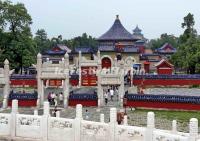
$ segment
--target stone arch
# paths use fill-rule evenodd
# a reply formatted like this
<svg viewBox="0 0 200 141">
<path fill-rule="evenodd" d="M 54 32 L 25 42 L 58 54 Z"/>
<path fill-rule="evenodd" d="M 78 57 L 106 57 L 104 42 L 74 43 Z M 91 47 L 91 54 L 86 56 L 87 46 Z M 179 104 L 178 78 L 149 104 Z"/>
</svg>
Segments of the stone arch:
<svg viewBox="0 0 200 141">
<path fill-rule="evenodd" d="M 102 68 L 108 68 L 112 67 L 113 63 L 113 61 L 111 57 L 107 55 L 103 55 L 101 58 L 101 62 Z"/>
</svg>

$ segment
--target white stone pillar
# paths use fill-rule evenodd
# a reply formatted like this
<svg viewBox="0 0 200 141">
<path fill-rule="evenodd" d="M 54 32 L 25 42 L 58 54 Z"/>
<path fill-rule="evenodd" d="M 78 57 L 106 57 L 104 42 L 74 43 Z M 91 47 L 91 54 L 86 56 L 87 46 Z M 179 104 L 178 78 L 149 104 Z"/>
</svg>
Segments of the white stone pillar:
<svg viewBox="0 0 200 141">
<path fill-rule="evenodd" d="M 198 136 L 198 120 L 196 118 L 192 118 L 191 120 L 190 118 L 189 131 L 189 141 L 196 141 L 196 140 Z"/>
<path fill-rule="evenodd" d="M 82 74 L 81 69 L 81 64 L 82 54 L 80 50 L 79 53 L 79 61 L 78 59 L 79 63 L 79 87 L 81 87 Z"/>
<path fill-rule="evenodd" d="M 41 130 L 43 137 L 42 135 L 42 139 L 43 141 L 47 141 L 48 139 L 48 118 L 50 115 L 50 109 L 49 102 L 45 101 L 43 105 L 43 111 L 42 122 L 42 126 Z"/>
<path fill-rule="evenodd" d="M 7 108 L 8 104 L 8 99 L 10 92 L 10 76 L 9 72 L 10 70 L 9 65 L 9 61 L 6 59 L 4 62 L 4 75 L 5 83 L 3 91 L 4 98 L 3 101 L 3 108 Z"/>
<path fill-rule="evenodd" d="M 128 119 L 127 115 L 124 115 L 124 125 L 128 125 Z"/>
<path fill-rule="evenodd" d="M 60 117 L 60 111 L 57 111 L 56 113 L 56 117 Z"/>
<path fill-rule="evenodd" d="M 117 65 L 118 61 L 117 63 L 117 58 L 114 58 L 114 67 L 115 67 L 119 66 Z"/>
<path fill-rule="evenodd" d="M 121 106 L 123 106 L 123 98 L 125 93 L 124 86 L 124 69 L 121 69 L 121 76 L 120 80 L 121 82 L 119 90 L 119 101 Z"/>
<path fill-rule="evenodd" d="M 130 75 L 131 81 L 130 83 L 132 88 L 133 84 L 133 68 L 131 67 L 130 73 L 131 77 Z"/>
<path fill-rule="evenodd" d="M 12 139 L 15 138 L 16 134 L 16 114 L 18 114 L 18 100 L 12 100 L 12 104 L 11 119 L 11 128 L 10 126 L 11 130 L 11 137 Z"/>
<path fill-rule="evenodd" d="M 64 66 L 65 68 L 69 68 L 69 56 L 67 52 L 64 56 Z"/>
<path fill-rule="evenodd" d="M 37 88 L 38 96 L 37 105 L 39 108 L 42 103 L 43 105 L 43 99 L 42 97 L 43 93 L 42 95 L 43 91 L 43 87 L 42 83 L 43 83 L 41 79 L 41 75 L 42 63 L 42 55 L 39 53 L 38 52 L 37 59 Z"/>
<path fill-rule="evenodd" d="M 64 101 L 64 108 L 67 108 L 68 106 L 69 90 L 69 75 L 66 74 L 66 80 L 65 78 L 63 87 Z M 68 71 L 65 73 L 70 73 Z"/>
<path fill-rule="evenodd" d="M 75 124 L 74 127 L 75 125 L 74 130 L 74 140 L 77 141 L 81 141 L 81 121 L 83 120 L 82 113 L 82 105 L 78 104 L 76 107 L 76 116 L 74 124 Z"/>
<path fill-rule="evenodd" d="M 101 74 L 99 70 L 98 71 L 97 75 L 98 77 L 97 88 L 98 102 L 98 107 L 104 106 L 104 102 L 103 89 L 101 83 Z"/>
<path fill-rule="evenodd" d="M 38 115 L 38 110 L 36 108 L 34 111 L 34 115 Z"/>
<path fill-rule="evenodd" d="M 115 141 L 115 129 L 117 126 L 116 127 L 117 123 L 117 109 L 115 108 L 111 108 L 110 111 L 110 116 L 109 131 L 110 131 L 109 134 L 110 134 L 109 137 L 109 141 Z"/>
<path fill-rule="evenodd" d="M 153 141 L 153 131 L 155 127 L 155 116 L 153 112 L 148 112 L 147 117 L 147 126 L 145 136 L 145 140 L 143 141 Z"/>
<path fill-rule="evenodd" d="M 106 122 L 104 120 L 104 114 L 100 114 L 100 122 L 102 123 Z"/>
<path fill-rule="evenodd" d="M 172 133 L 176 134 L 177 132 L 177 122 L 178 121 L 174 120 L 172 122 Z"/>
</svg>

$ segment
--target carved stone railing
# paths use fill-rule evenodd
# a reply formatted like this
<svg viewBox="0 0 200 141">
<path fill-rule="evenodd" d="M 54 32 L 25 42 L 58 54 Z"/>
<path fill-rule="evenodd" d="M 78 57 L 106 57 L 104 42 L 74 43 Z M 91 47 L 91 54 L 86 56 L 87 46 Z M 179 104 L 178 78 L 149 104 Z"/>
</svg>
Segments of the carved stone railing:
<svg viewBox="0 0 200 141">
<path fill-rule="evenodd" d="M 122 125 L 117 124 L 117 108 L 111 108 L 110 111 L 109 123 L 105 123 L 103 114 L 100 115 L 100 122 L 96 122 L 83 120 L 82 111 L 82 106 L 77 104 L 76 109 L 76 115 L 75 119 L 70 119 L 60 118 L 60 114 L 58 110 L 56 113 L 56 117 L 50 117 L 50 108 L 48 102 L 44 102 L 44 114 L 39 116 L 37 110 L 34 111 L 34 115 L 24 115 L 18 113 L 18 100 L 13 100 L 12 110 L 11 114 L 0 113 L 0 138 L 15 140 L 22 140 L 28 138 L 29 140 L 52 141 L 56 140 L 63 141 L 199 141 L 198 128 L 198 120 L 194 118 L 191 119 L 189 125 L 189 133 L 178 132 L 176 128 L 177 126 L 176 122 L 172 122 L 172 130 L 160 130 L 155 128 L 155 116 L 153 112 L 148 112 L 147 117 L 147 126 L 143 127 L 129 126 L 127 120 L 127 116 L 124 116 L 124 120 Z"/>
</svg>

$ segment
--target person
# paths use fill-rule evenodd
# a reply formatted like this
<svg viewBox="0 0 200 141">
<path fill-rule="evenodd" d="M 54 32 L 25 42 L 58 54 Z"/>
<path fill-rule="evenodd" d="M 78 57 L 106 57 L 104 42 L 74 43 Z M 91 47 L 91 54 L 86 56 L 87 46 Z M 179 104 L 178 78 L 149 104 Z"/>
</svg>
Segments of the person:
<svg viewBox="0 0 200 141">
<path fill-rule="evenodd" d="M 85 119 L 88 120 L 89 118 L 89 113 L 87 109 L 86 108 L 85 115 Z"/>
<path fill-rule="evenodd" d="M 108 92 L 105 91 L 104 97 L 105 99 L 105 103 L 107 106 L 108 100 Z"/>
<path fill-rule="evenodd" d="M 110 91 L 111 101 L 113 101 L 114 91 L 112 88 Z"/>
<path fill-rule="evenodd" d="M 64 101 L 63 97 L 64 99 L 62 91 L 59 95 L 59 102 L 61 106 L 63 103 L 63 99 Z"/>
<path fill-rule="evenodd" d="M 49 93 L 47 98 L 49 103 L 51 104 L 51 93 Z"/>
<path fill-rule="evenodd" d="M 55 105 L 55 96 L 56 96 L 54 92 L 53 93 L 52 91 L 51 96 L 52 105 Z"/>
<path fill-rule="evenodd" d="M 52 112 L 52 116 L 55 117 L 56 117 L 56 113 L 58 110 L 57 111 L 57 106 L 55 106 L 54 110 Z"/>
</svg>

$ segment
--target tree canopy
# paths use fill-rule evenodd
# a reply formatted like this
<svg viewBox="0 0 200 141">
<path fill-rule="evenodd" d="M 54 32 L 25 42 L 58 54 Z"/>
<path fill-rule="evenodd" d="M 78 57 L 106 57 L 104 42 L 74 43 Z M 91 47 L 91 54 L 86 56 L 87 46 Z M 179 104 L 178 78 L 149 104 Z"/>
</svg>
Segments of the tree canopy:
<svg viewBox="0 0 200 141">
<path fill-rule="evenodd" d="M 184 17 L 184 21 L 182 24 L 182 28 L 185 29 L 183 34 L 179 36 L 179 43 L 177 49 L 177 53 L 172 56 L 172 60 L 176 67 L 186 69 L 187 73 L 193 74 L 198 72 L 199 74 L 200 70 L 200 39 L 197 35 L 197 33 L 195 29 L 194 30 L 194 25 L 195 23 L 193 15 L 190 12 L 188 15 Z"/>
</svg>

